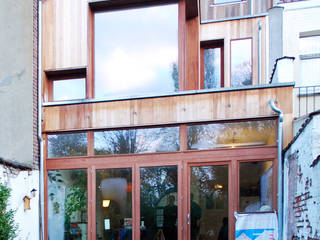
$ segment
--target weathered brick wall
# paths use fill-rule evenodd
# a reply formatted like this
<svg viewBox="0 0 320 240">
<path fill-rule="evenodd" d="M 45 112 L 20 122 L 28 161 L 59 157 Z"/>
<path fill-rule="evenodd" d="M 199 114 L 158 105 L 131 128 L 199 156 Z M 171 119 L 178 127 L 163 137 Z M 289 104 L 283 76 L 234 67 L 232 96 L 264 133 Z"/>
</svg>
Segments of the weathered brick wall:
<svg viewBox="0 0 320 240">
<path fill-rule="evenodd" d="M 313 118 L 304 127 L 299 136 L 285 153 L 284 180 L 284 188 L 285 192 L 284 196 L 285 206 L 285 216 L 284 229 L 287 239 L 320 239 L 320 114 L 310 116 Z"/>
</svg>

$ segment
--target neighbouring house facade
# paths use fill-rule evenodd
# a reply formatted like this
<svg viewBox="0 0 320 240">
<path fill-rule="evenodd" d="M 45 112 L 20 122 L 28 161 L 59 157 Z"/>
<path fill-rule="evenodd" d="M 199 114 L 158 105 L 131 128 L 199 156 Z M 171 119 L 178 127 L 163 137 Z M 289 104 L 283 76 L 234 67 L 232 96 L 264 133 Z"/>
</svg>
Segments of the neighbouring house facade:
<svg viewBox="0 0 320 240">
<path fill-rule="evenodd" d="M 38 33 L 37 29 L 38 25 L 38 1 L 34 0 L 23 0 L 17 1 L 3 0 L 0 7 L 0 78 L 0 182 L 11 190 L 11 196 L 9 200 L 8 208 L 15 210 L 15 216 L 14 220 L 18 227 L 17 235 L 16 239 L 39 239 L 39 164 L 38 125 L 37 78 L 38 73 L 37 62 L 38 57 L 37 46 Z M 30 200 L 28 209 L 25 208 L 24 198 Z M 36 190 L 36 194 L 33 197 L 32 190 Z"/>
<path fill-rule="evenodd" d="M 277 210 L 278 128 L 280 120 L 277 113 L 270 106 L 269 101 L 273 100 L 283 113 L 283 147 L 292 140 L 292 99 L 293 83 L 269 83 L 268 43 L 269 21 L 267 10 L 275 5 L 274 1 L 207 0 L 198 2 L 192 0 L 138 1 L 69 1 L 47 0 L 42 2 L 42 97 L 45 182 L 45 238 L 53 239 L 162 239 L 234 239 L 235 212 L 260 212 Z"/>
</svg>

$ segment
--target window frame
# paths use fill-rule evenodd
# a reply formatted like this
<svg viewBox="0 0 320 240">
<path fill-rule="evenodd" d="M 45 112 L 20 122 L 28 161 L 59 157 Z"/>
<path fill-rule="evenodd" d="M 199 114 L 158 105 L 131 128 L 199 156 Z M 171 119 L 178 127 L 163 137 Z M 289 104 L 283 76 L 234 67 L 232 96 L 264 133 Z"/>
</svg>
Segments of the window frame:
<svg viewBox="0 0 320 240">
<path fill-rule="evenodd" d="M 235 4 L 239 4 L 243 2 L 247 2 L 247 0 L 234 0 L 236 1 L 228 0 L 224 1 L 226 2 L 220 3 L 216 3 L 216 0 L 212 0 L 212 4 L 210 5 L 215 6 L 228 5 Z"/>
<path fill-rule="evenodd" d="M 48 101 L 51 102 L 73 101 L 83 100 L 88 98 L 88 87 L 87 68 L 85 67 L 81 67 L 77 68 L 61 69 L 48 70 L 44 70 L 45 74 L 48 81 Z M 66 80 L 82 79 L 84 78 L 85 80 L 85 94 L 84 92 L 85 97 L 83 98 L 78 99 L 78 98 L 74 99 L 62 100 L 54 100 L 54 92 L 53 85 L 55 81 Z"/>
<path fill-rule="evenodd" d="M 230 39 L 230 43 L 229 41 L 230 47 L 229 58 L 230 64 L 229 68 L 230 80 L 229 78 L 230 83 L 230 87 L 232 87 L 232 46 L 231 46 L 233 41 L 246 40 L 251 40 L 251 77 L 252 81 L 251 85 L 247 85 L 249 86 L 253 86 L 254 85 L 254 81 L 253 77 L 254 75 L 254 71 L 253 73 L 254 68 L 253 63 L 254 65 L 253 58 L 254 51 L 253 44 L 253 37 L 247 37 L 243 38 L 238 38 Z M 241 87 L 243 87 L 242 85 Z"/>
<path fill-rule="evenodd" d="M 103 12 L 121 10 L 127 10 L 131 9 L 147 7 L 174 4 L 178 4 L 178 60 L 179 82 L 179 87 L 178 91 L 182 91 L 184 87 L 185 63 L 185 30 L 186 16 L 187 12 L 185 0 L 153 0 L 149 1 L 145 0 L 136 0 L 132 1 L 128 0 L 115 1 L 97 1 L 89 2 L 88 13 L 88 67 L 87 82 L 88 92 L 87 99 L 95 99 L 95 62 L 94 57 L 95 48 L 94 44 L 95 40 L 94 38 L 95 34 L 95 14 Z"/>
<path fill-rule="evenodd" d="M 220 71 L 220 88 L 224 88 L 225 87 L 224 78 L 224 39 L 222 39 L 218 40 L 204 41 L 200 42 L 200 59 L 201 57 L 200 64 L 200 89 L 205 89 L 204 86 L 205 77 L 204 74 L 205 65 L 204 58 L 204 51 L 207 49 L 212 49 L 219 48 L 221 52 L 220 59 L 220 66 L 221 64 Z"/>
</svg>

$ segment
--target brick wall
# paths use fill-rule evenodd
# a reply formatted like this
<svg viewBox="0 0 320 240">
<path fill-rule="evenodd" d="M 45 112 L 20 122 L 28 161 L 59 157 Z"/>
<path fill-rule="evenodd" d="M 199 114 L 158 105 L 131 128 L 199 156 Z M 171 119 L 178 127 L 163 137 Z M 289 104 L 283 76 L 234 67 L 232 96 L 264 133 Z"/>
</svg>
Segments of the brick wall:
<svg viewBox="0 0 320 240">
<path fill-rule="evenodd" d="M 317 114 L 310 117 L 311 118 L 303 128 L 299 136 L 285 153 L 284 180 L 284 188 L 285 192 L 284 197 L 286 215 L 284 229 L 287 239 L 307 239 L 311 240 L 316 239 L 320 239 L 320 167 L 320 155 L 320 113 Z"/>
</svg>

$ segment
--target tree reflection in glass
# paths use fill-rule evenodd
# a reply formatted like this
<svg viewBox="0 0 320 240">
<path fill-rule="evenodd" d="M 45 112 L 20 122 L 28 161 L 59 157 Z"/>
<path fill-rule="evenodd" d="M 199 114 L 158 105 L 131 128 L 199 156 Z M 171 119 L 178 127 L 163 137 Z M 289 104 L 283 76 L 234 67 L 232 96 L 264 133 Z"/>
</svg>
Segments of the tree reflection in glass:
<svg viewBox="0 0 320 240">
<path fill-rule="evenodd" d="M 169 166 L 167 167 L 146 167 L 140 169 L 140 216 L 141 240 L 152 240 L 156 237 L 172 240 L 177 239 L 177 166 Z"/>
<path fill-rule="evenodd" d="M 190 203 L 190 210 L 191 214 L 190 218 L 191 240 L 201 239 L 228 240 L 228 166 L 223 165 L 221 166 L 209 166 L 191 167 L 190 186 L 191 190 Z"/>
<path fill-rule="evenodd" d="M 246 146 L 260 146 L 267 145 L 271 146 L 276 144 L 275 129 L 276 125 L 274 120 L 263 120 L 259 121 L 237 122 L 207 124 L 199 125 L 193 125 L 187 127 L 187 136 L 188 150 L 200 150 L 204 149 L 227 148 L 232 148 Z"/>
<path fill-rule="evenodd" d="M 48 239 L 87 239 L 87 171 L 83 169 L 81 170 L 66 170 L 48 171 L 47 193 L 48 201 L 47 200 L 48 216 Z"/>
<path fill-rule="evenodd" d="M 87 155 L 87 134 L 85 133 L 74 133 L 70 134 L 66 134 L 48 135 L 48 158 L 64 157 L 71 156 L 83 156 Z"/>
<path fill-rule="evenodd" d="M 152 128 L 140 129 L 118 130 L 114 130 L 94 133 L 94 143 L 95 155 L 123 154 L 143 153 L 160 152 L 173 152 L 179 150 L 179 127 L 166 127 L 162 128 Z"/>
<path fill-rule="evenodd" d="M 239 87 L 243 86 L 252 85 L 252 39 L 241 39 L 239 40 L 232 40 L 231 43 L 231 86 L 234 87 Z"/>
</svg>

